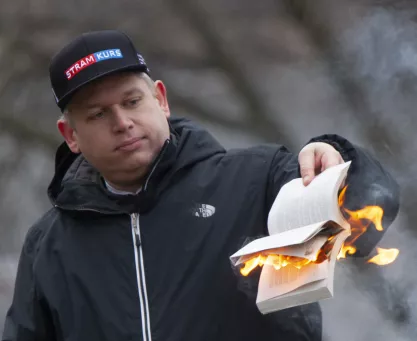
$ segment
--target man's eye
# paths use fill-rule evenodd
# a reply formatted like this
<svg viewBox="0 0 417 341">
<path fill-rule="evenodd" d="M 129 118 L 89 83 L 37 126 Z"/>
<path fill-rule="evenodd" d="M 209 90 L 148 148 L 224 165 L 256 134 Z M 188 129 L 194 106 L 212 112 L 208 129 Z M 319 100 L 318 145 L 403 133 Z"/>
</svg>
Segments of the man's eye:
<svg viewBox="0 0 417 341">
<path fill-rule="evenodd" d="M 90 120 L 93 120 L 101 118 L 105 115 L 104 114 L 101 110 L 101 112 L 98 112 L 91 115 L 89 117 Z"/>
<path fill-rule="evenodd" d="M 133 107 L 131 106 L 136 106 L 139 102 L 140 100 L 137 98 L 133 99 L 131 99 L 127 101 L 127 105 Z"/>
</svg>

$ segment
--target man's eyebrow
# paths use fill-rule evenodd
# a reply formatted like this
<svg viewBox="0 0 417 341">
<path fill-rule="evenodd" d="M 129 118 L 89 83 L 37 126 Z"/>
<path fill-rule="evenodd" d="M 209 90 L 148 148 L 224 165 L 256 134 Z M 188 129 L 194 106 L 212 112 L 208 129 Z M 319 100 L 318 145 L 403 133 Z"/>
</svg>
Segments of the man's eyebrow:
<svg viewBox="0 0 417 341">
<path fill-rule="evenodd" d="M 137 88 L 132 88 L 134 89 L 130 89 L 124 92 L 123 91 L 123 96 L 129 96 L 133 94 L 138 94 L 143 95 L 144 93 L 141 89 Z"/>
<path fill-rule="evenodd" d="M 89 103 L 84 106 L 88 109 L 97 108 L 101 107 L 100 106 L 100 104 L 96 103 Z"/>
<path fill-rule="evenodd" d="M 133 94 L 138 94 L 142 96 L 144 95 L 144 93 L 141 89 L 137 88 L 133 88 L 123 92 L 123 97 L 127 97 Z M 97 108 L 102 106 L 98 103 L 91 102 L 93 103 L 88 103 L 84 106 L 88 109 Z"/>
</svg>

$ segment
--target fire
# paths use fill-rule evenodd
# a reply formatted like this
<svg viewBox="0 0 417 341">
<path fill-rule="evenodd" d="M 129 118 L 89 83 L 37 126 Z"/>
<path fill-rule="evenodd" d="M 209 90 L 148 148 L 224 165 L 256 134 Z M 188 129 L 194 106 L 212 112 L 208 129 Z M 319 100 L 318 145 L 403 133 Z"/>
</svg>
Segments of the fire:
<svg viewBox="0 0 417 341">
<path fill-rule="evenodd" d="M 383 231 L 382 220 L 384 212 L 382 208 L 378 206 L 366 206 L 360 210 L 354 211 L 349 210 L 344 207 L 345 197 L 346 191 L 348 186 L 344 186 L 338 198 L 338 202 L 340 209 L 348 215 L 347 220 L 351 227 L 351 235 L 342 246 L 337 258 L 338 259 L 346 258 L 346 256 L 355 254 L 357 250 L 354 245 L 357 239 L 366 232 L 372 222 L 377 231 Z M 265 264 L 274 266 L 277 270 L 287 266 L 293 266 L 299 269 L 304 266 L 310 263 L 320 263 L 326 259 L 327 249 L 332 247 L 331 240 L 331 236 L 328 241 L 318 253 L 313 261 L 303 258 L 271 254 L 267 255 L 263 254 L 258 254 L 246 261 L 240 271 L 242 275 L 246 276 L 258 266 L 262 267 Z M 399 253 L 399 249 L 387 249 L 377 248 L 378 255 L 367 261 L 369 263 L 373 263 L 379 265 L 386 265 L 395 261 Z"/>
<path fill-rule="evenodd" d="M 266 260 L 266 257 L 262 255 L 257 255 L 259 256 L 254 257 L 249 260 L 245 262 L 244 266 L 240 271 L 243 276 L 245 276 L 249 275 L 249 273 L 259 265 L 259 266 L 263 266 Z"/>
<path fill-rule="evenodd" d="M 377 231 L 383 231 L 382 220 L 384 212 L 382 208 L 378 206 L 366 206 L 360 210 L 354 211 L 349 210 L 343 207 L 345 200 L 345 195 L 347 188 L 345 185 L 340 194 L 338 199 L 339 206 L 344 212 L 348 214 L 348 221 L 351 227 L 351 236 L 346 240 L 339 253 L 337 259 L 346 258 L 347 254 L 354 255 L 357 250 L 353 243 L 364 233 L 366 232 L 370 224 L 373 223 Z M 377 248 L 378 255 L 367 261 L 369 263 L 374 263 L 378 265 L 386 265 L 392 263 L 397 257 L 399 253 L 399 249 L 387 249 Z"/>
<path fill-rule="evenodd" d="M 339 207 L 348 215 L 347 219 L 351 227 L 351 236 L 346 240 L 339 253 L 337 259 L 346 258 L 347 254 L 353 255 L 357 251 L 354 245 L 356 241 L 360 236 L 366 232 L 370 224 L 373 223 L 377 231 L 383 231 L 382 220 L 384 212 L 382 208 L 378 206 L 366 206 L 360 210 L 354 211 L 349 210 L 343 207 L 345 201 L 345 197 L 347 186 L 342 189 L 338 199 Z"/>
<path fill-rule="evenodd" d="M 391 263 L 394 262 L 397 257 L 399 253 L 399 250 L 394 248 L 390 249 L 387 249 L 377 248 L 378 255 L 375 256 L 367 261 L 369 263 L 373 263 L 379 265 L 386 265 Z"/>
<path fill-rule="evenodd" d="M 244 267 L 241 268 L 240 271 L 243 276 L 247 276 L 253 270 L 258 266 L 262 267 L 264 265 L 271 265 L 277 270 L 287 266 L 293 266 L 299 269 L 304 266 L 312 262 L 311 260 L 303 258 L 282 255 L 272 254 L 266 255 L 260 254 L 253 257 L 249 260 L 244 263 Z"/>
<path fill-rule="evenodd" d="M 346 258 L 346 254 L 348 254 L 353 255 L 357 250 L 354 246 L 348 245 L 347 246 L 343 245 L 337 257 L 337 259 L 344 258 Z"/>
</svg>

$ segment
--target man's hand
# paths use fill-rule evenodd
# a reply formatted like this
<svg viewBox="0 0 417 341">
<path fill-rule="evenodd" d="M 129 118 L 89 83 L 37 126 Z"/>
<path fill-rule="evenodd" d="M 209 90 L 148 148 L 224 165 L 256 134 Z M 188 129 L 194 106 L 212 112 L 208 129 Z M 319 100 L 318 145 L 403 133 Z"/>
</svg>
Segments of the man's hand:
<svg viewBox="0 0 417 341">
<path fill-rule="evenodd" d="M 307 145 L 301 150 L 299 154 L 298 159 L 300 166 L 300 170 L 304 185 L 307 186 L 312 181 L 314 177 L 328 168 L 344 163 L 344 161 L 341 155 L 334 147 L 329 144 L 321 142 L 315 142 Z"/>
</svg>

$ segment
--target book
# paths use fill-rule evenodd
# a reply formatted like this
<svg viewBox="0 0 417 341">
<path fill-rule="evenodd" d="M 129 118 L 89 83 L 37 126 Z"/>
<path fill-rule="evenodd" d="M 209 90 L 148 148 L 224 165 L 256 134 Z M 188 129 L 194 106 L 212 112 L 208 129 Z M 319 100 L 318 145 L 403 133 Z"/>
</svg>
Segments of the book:
<svg viewBox="0 0 417 341">
<path fill-rule="evenodd" d="M 269 235 L 252 241 L 230 256 L 233 266 L 241 267 L 241 273 L 246 276 L 255 266 L 262 266 L 256 302 L 258 309 L 264 314 L 333 297 L 334 270 L 337 258 L 346 238 L 350 236 L 350 226 L 341 212 L 338 200 L 339 191 L 346 178 L 351 161 L 331 167 L 316 176 L 308 186 L 304 186 L 301 178 L 294 179 L 282 187 L 275 199 L 268 216 L 267 226 Z"/>
</svg>

